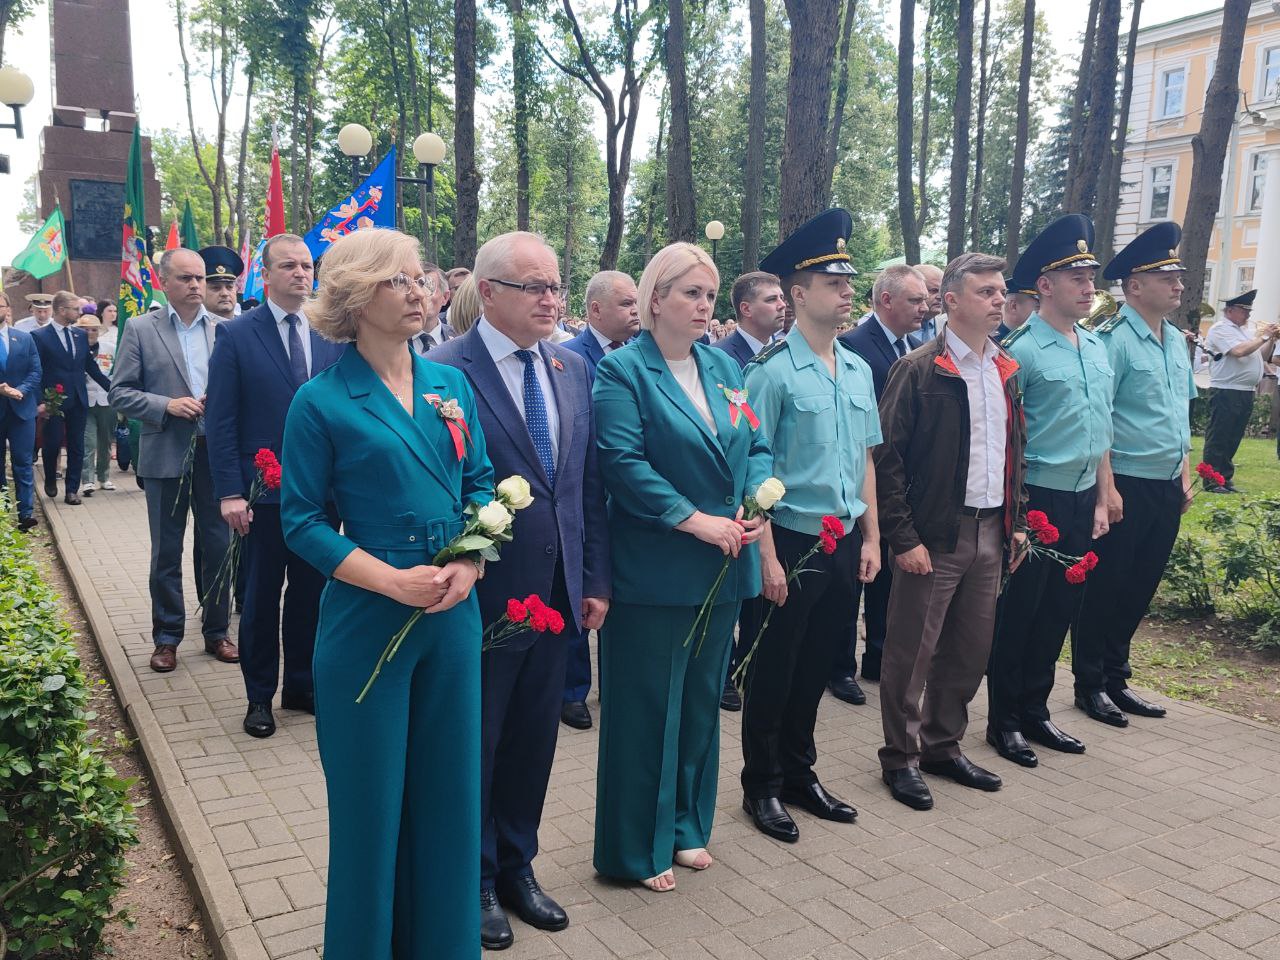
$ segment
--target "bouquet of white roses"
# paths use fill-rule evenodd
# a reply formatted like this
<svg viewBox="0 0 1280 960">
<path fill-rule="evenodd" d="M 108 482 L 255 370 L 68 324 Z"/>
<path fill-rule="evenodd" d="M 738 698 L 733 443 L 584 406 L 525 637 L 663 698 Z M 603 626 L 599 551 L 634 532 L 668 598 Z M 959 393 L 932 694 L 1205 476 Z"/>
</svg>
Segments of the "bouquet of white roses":
<svg viewBox="0 0 1280 960">
<path fill-rule="evenodd" d="M 514 513 L 531 505 L 533 500 L 528 482 L 522 476 L 514 475 L 498 484 L 495 499 L 484 505 L 470 503 L 464 510 L 464 526 L 462 532 L 435 555 L 431 564 L 441 566 L 456 560 L 493 561 L 499 560 L 499 545 L 511 542 Z M 424 609 L 416 609 L 402 628 L 391 638 L 379 659 L 369 679 L 356 700 L 357 704 L 362 702 L 380 673 L 382 666 L 393 658 L 408 634 L 425 613 Z"/>
</svg>

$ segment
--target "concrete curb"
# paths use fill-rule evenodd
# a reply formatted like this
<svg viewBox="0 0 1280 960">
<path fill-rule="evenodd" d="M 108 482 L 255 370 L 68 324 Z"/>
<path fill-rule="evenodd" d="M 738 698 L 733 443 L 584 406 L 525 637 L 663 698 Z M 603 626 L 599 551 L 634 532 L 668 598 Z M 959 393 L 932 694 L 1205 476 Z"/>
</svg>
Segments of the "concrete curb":
<svg viewBox="0 0 1280 960">
<path fill-rule="evenodd" d="M 209 942 L 218 960 L 270 960 L 251 919 L 221 851 L 159 723 L 140 686 L 89 575 L 75 550 L 62 548 L 72 544 L 71 534 L 37 482 L 36 492 L 56 548 L 68 572 L 121 705 L 137 737 L 166 825 L 178 848 L 180 867 L 192 886 L 209 935 Z"/>
</svg>

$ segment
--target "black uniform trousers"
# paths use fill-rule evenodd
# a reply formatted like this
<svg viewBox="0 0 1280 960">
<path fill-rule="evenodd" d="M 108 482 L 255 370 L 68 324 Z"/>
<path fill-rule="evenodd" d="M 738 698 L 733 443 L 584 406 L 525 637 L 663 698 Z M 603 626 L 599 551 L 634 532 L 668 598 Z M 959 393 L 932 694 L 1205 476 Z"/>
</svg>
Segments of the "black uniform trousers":
<svg viewBox="0 0 1280 960">
<path fill-rule="evenodd" d="M 1113 480 L 1123 501 L 1123 519 L 1093 545 L 1100 562 L 1086 582 L 1083 601 L 1072 629 L 1073 670 L 1076 694 L 1089 694 L 1125 687 L 1131 672 L 1129 657 L 1131 639 L 1146 613 L 1161 579 L 1179 530 L 1183 497 L 1181 476 L 1170 480 L 1143 479 L 1117 474 Z"/>
<path fill-rule="evenodd" d="M 535 637 L 530 645 L 520 643 L 529 636 L 522 634 L 484 652 L 481 658 L 482 729 L 481 736 L 481 889 L 493 889 L 497 881 L 510 881 L 529 872 L 538 851 L 538 833 L 556 747 L 564 689 L 568 637 L 547 632 Z M 565 618 L 566 632 L 576 619 L 569 600 L 562 563 L 557 561 L 549 604 Z"/>
<path fill-rule="evenodd" d="M 279 504 L 258 504 L 253 507 L 253 522 L 241 548 L 245 587 L 239 634 L 240 663 L 248 701 L 270 703 L 279 685 L 283 647 L 283 690 L 290 695 L 305 695 L 313 693 L 312 665 L 321 594 L 326 579 L 312 566 L 288 548 L 283 537 Z M 337 528 L 336 516 L 330 515 L 331 524 Z"/>
<path fill-rule="evenodd" d="M 888 606 L 893 577 L 892 565 L 886 540 L 881 543 L 881 568 L 876 578 L 870 583 L 865 585 L 855 578 L 855 611 L 857 606 L 859 592 L 862 601 L 865 630 L 865 643 L 862 672 L 866 679 L 878 680 L 886 632 Z M 856 616 L 846 645 L 838 655 L 831 676 L 832 681 L 854 676 L 857 672 L 857 620 Z"/>
<path fill-rule="evenodd" d="M 831 674 L 832 664 L 849 635 L 856 616 L 856 584 L 862 544 L 861 530 L 855 526 L 830 556 L 819 551 L 804 564 L 808 571 L 791 582 L 786 602 L 775 610 L 748 669 L 745 686 L 742 725 L 744 764 L 741 780 L 747 799 L 779 798 L 784 786 L 803 787 L 818 781 L 812 769 L 817 757 L 814 735 L 818 706 Z M 775 524 L 772 529 L 775 551 L 784 570 L 789 570 L 813 546 L 818 536 L 796 532 Z M 751 601 L 763 617 L 769 606 L 761 597 Z M 744 639 L 740 655 L 748 656 L 750 639 Z"/>
<path fill-rule="evenodd" d="M 1252 416 L 1255 392 L 1251 390 L 1242 390 L 1211 388 L 1209 392 L 1209 417 L 1205 435 L 1203 459 L 1228 481 L 1232 480 L 1235 469 L 1233 460 Z M 1206 489 L 1213 485 L 1207 480 L 1203 482 Z"/>
<path fill-rule="evenodd" d="M 1000 599 L 995 636 L 988 668 L 988 726 L 991 731 L 1019 732 L 1023 724 L 1050 719 L 1047 701 L 1055 682 L 1056 662 L 1083 595 L 1083 585 L 1073 585 L 1066 580 L 1063 566 L 1054 559 L 1027 557 L 1009 580 Z M 1050 548 L 1077 557 L 1090 550 L 1097 486 L 1078 492 L 1061 491 L 1027 484 L 1029 509 L 1043 511 L 1059 531 L 1060 539 Z M 1100 575 L 1107 574 L 1100 566 L 1095 572 Z"/>
</svg>

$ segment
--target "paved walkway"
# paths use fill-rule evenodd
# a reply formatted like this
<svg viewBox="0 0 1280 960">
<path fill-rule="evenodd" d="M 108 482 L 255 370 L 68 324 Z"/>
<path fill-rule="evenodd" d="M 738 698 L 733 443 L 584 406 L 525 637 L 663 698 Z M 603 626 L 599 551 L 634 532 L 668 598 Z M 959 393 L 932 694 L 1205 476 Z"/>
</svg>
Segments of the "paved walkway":
<svg viewBox="0 0 1280 960">
<path fill-rule="evenodd" d="M 818 733 L 823 783 L 860 808 L 858 824 L 838 827 L 798 814 L 803 839 L 793 847 L 773 842 L 751 829 L 740 808 L 738 718 L 725 714 L 719 816 L 712 847 L 719 864 L 702 875 L 679 870 L 677 893 L 657 894 L 599 879 L 591 868 L 596 734 L 562 730 L 536 867 L 545 887 L 570 910 L 571 927 L 553 936 L 516 924 L 517 943 L 504 958 L 605 958 L 894 960 L 1011 960 L 1127 958 L 1277 960 L 1280 956 L 1280 730 L 1178 702 L 1164 721 L 1138 721 L 1125 732 L 1101 726 L 1070 708 L 1061 682 L 1054 703 L 1063 726 L 1089 740 L 1086 756 L 1052 756 L 1037 770 L 1023 771 L 997 758 L 981 741 L 983 719 L 976 708 L 968 753 L 1006 777 L 1006 788 L 993 796 L 934 781 L 935 810 L 919 814 L 891 801 L 878 779 L 879 718 L 874 684 L 864 708 L 824 700 Z M 238 669 L 205 656 L 193 620 L 173 674 L 149 672 L 148 540 L 143 495 L 126 475 L 115 493 L 100 492 L 80 507 L 43 503 L 123 703 L 132 718 L 222 957 L 237 960 L 317 960 L 321 943 L 327 855 L 325 794 L 311 717 L 282 710 L 277 736 L 261 742 L 242 734 L 243 690 Z"/>
</svg>

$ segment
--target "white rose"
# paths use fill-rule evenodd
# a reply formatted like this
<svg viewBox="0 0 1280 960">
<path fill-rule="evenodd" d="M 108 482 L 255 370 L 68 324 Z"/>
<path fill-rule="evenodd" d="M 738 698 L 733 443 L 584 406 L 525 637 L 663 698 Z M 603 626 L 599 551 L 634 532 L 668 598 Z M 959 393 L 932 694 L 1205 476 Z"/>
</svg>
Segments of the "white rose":
<svg viewBox="0 0 1280 960">
<path fill-rule="evenodd" d="M 477 516 L 477 521 L 486 532 L 493 534 L 505 532 L 511 525 L 513 517 L 504 505 L 495 499 L 479 509 Z"/>
<path fill-rule="evenodd" d="M 769 510 L 785 496 L 786 489 L 782 482 L 775 477 L 770 477 L 761 483 L 756 492 L 755 499 L 762 510 Z"/>
<path fill-rule="evenodd" d="M 533 501 L 529 483 L 522 476 L 514 475 L 497 484 L 497 492 L 500 498 L 513 510 L 520 510 L 529 506 Z"/>
</svg>

